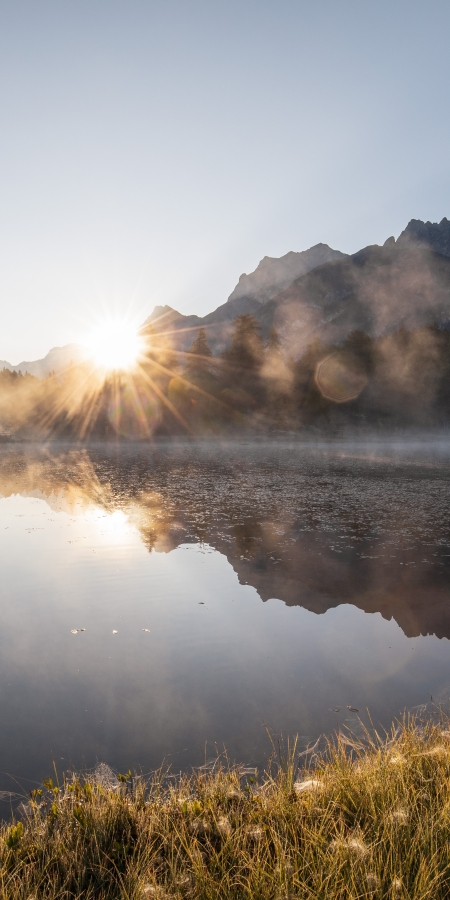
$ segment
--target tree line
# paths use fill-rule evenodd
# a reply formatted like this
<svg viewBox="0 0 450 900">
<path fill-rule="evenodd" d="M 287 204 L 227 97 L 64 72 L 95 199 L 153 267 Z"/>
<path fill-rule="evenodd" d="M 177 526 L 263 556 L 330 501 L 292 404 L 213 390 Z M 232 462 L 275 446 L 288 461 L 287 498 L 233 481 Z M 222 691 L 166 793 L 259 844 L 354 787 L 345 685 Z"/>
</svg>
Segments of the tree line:
<svg viewBox="0 0 450 900">
<path fill-rule="evenodd" d="M 200 328 L 188 352 L 175 351 L 168 336 L 157 333 L 149 325 L 142 333 L 146 347 L 136 369 L 99 376 L 86 362 L 72 367 L 61 375 L 52 374 L 43 381 L 4 369 L 0 374 L 0 430 L 26 435 L 106 439 L 117 437 L 136 439 L 184 434 L 211 436 L 250 430 L 261 432 L 296 431 L 338 433 L 346 428 L 447 427 L 450 423 L 450 329 L 427 325 L 411 330 L 401 327 L 391 334 L 374 337 L 355 330 L 339 345 L 327 345 L 316 336 L 297 358 L 287 357 L 279 334 L 273 328 L 264 341 L 256 317 L 242 314 L 233 321 L 229 345 L 218 355 L 213 355 L 205 328 Z"/>
</svg>

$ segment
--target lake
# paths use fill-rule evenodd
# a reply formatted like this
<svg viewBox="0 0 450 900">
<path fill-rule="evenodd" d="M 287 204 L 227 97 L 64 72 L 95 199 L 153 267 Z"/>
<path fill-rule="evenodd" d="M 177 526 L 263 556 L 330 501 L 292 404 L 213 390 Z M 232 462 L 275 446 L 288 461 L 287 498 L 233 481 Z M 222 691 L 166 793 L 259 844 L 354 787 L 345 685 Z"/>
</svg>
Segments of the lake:
<svg viewBox="0 0 450 900">
<path fill-rule="evenodd" d="M 270 749 L 269 732 L 274 740 L 298 734 L 301 746 L 345 726 L 357 731 L 370 716 L 376 726 L 386 727 L 405 711 L 448 707 L 450 688 L 450 443 L 303 443 L 287 440 L 266 442 L 93 446 L 4 444 L 0 448 L 1 617 L 0 638 L 0 788 L 7 791 L 29 790 L 56 769 L 89 769 L 102 760 L 121 772 L 131 768 L 147 773 L 165 761 L 175 771 L 203 764 L 225 748 L 230 759 L 261 767 Z"/>
</svg>

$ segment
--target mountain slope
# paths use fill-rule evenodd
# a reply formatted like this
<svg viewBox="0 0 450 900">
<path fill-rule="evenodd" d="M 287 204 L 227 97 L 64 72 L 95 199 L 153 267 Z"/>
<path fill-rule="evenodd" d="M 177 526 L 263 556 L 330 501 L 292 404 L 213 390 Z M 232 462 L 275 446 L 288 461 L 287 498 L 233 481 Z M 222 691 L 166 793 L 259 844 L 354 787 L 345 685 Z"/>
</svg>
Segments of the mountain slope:
<svg viewBox="0 0 450 900">
<path fill-rule="evenodd" d="M 11 371 L 22 372 L 22 374 L 28 373 L 41 379 L 46 377 L 49 373 L 54 372 L 58 373 L 63 371 L 69 367 L 71 363 L 77 363 L 82 361 L 88 357 L 88 351 L 80 345 L 74 343 L 59 347 L 52 348 L 43 359 L 32 361 L 23 361 L 15 366 L 4 360 L 0 360 L 0 369 L 6 368 Z"/>
<path fill-rule="evenodd" d="M 157 306 L 144 323 L 144 327 L 149 324 L 158 332 L 167 334 L 176 349 L 187 351 L 192 344 L 199 327 L 204 327 L 207 331 L 209 343 L 216 354 L 223 350 L 230 337 L 232 320 L 239 315 L 249 313 L 257 315 L 263 305 L 282 290 L 292 284 L 294 280 L 315 267 L 336 259 L 346 259 L 346 255 L 321 243 L 301 252 L 290 252 L 279 258 L 264 257 L 253 273 L 241 275 L 238 283 L 226 302 L 210 313 L 203 317 L 192 315 L 185 316 L 168 306 Z"/>
<path fill-rule="evenodd" d="M 323 245 L 311 249 L 303 254 L 287 254 L 279 260 L 272 260 L 272 275 L 278 271 L 277 264 L 283 261 L 283 278 L 288 278 L 286 260 L 295 257 L 295 266 L 312 262 L 323 254 L 334 254 L 335 258 L 311 268 L 266 302 L 259 302 L 264 290 L 264 260 L 251 276 L 245 276 L 256 294 L 251 296 L 235 290 L 226 303 L 205 317 L 183 316 L 169 307 L 157 308 L 150 318 L 154 320 L 157 330 L 165 330 L 177 349 L 188 350 L 200 326 L 205 327 L 213 351 L 218 354 L 229 341 L 234 317 L 244 312 L 254 313 L 261 325 L 263 335 L 266 339 L 271 327 L 276 327 L 286 350 L 296 358 L 315 337 L 326 343 L 340 343 L 353 330 L 358 329 L 374 336 L 392 331 L 402 325 L 410 329 L 426 323 L 447 326 L 450 321 L 450 222 L 444 218 L 440 224 L 411 221 L 397 240 L 389 237 L 383 246 L 371 245 L 348 257 Z M 250 285 L 241 277 L 242 290 Z"/>
<path fill-rule="evenodd" d="M 352 330 L 359 329 L 373 335 L 389 332 L 401 325 L 412 328 L 428 323 L 447 326 L 450 321 L 450 258 L 432 251 L 422 242 L 407 239 L 397 242 L 391 237 L 382 248 L 377 245 L 368 247 L 349 257 L 320 266 L 303 276 L 258 310 L 257 315 L 265 335 L 273 325 L 277 328 L 287 350 L 297 357 L 316 336 L 324 343 L 340 343 Z"/>
<path fill-rule="evenodd" d="M 253 273 L 241 275 L 238 283 L 226 302 L 204 317 L 182 314 L 168 306 L 156 306 L 142 327 L 150 326 L 179 351 L 187 351 L 195 340 L 199 328 L 204 327 L 214 354 L 220 353 L 230 340 L 233 318 L 244 313 L 254 314 L 260 322 L 263 336 L 267 337 L 271 326 L 277 327 L 287 352 L 298 357 L 315 336 L 325 343 L 341 342 L 354 328 L 375 335 L 390 331 L 401 325 L 412 327 L 428 322 L 446 326 L 450 323 L 450 221 L 444 217 L 439 224 L 412 219 L 398 238 L 388 238 L 383 247 L 372 245 L 349 256 L 320 243 L 302 252 L 290 252 L 279 258 L 264 257 Z M 0 360 L 0 367 L 29 373 L 42 378 L 52 371 L 59 372 L 88 356 L 88 351 L 75 343 L 54 349 L 42 360 L 20 362 L 17 366 Z"/>
<path fill-rule="evenodd" d="M 238 301 L 250 300 L 259 304 L 264 304 L 290 285 L 296 279 L 316 267 L 336 259 L 343 258 L 347 255 L 332 249 L 326 244 L 320 243 L 305 251 L 299 252 L 289 252 L 280 258 L 264 257 L 252 273 L 241 275 L 238 283 L 228 299 L 227 303 L 234 304 Z"/>
<path fill-rule="evenodd" d="M 423 222 L 420 220 L 411 220 L 405 230 L 402 232 L 397 240 L 397 245 L 405 247 L 410 246 L 413 244 L 427 248 L 447 257 L 450 257 L 450 221 L 444 217 L 440 223 Z"/>
</svg>

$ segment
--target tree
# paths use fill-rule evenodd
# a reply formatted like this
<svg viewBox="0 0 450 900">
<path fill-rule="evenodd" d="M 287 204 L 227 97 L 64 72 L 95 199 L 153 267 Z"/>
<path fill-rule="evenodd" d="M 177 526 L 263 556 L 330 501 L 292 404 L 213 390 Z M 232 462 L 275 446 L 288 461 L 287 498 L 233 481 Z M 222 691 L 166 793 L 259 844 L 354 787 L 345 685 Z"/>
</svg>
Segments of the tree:
<svg viewBox="0 0 450 900">
<path fill-rule="evenodd" d="M 259 323 L 252 314 L 239 315 L 234 321 L 231 344 L 224 352 L 222 356 L 224 364 L 221 375 L 226 395 L 226 401 L 230 406 L 245 412 L 254 412 L 264 406 L 266 399 L 265 383 L 261 375 L 261 371 L 264 360 L 264 348 L 261 336 Z"/>
<path fill-rule="evenodd" d="M 278 331 L 275 327 L 271 327 L 265 349 L 270 353 L 279 353 L 281 349 L 281 342 Z"/>
<path fill-rule="evenodd" d="M 374 372 L 376 360 L 375 359 L 375 342 L 373 338 L 360 330 L 353 330 L 346 338 L 343 344 L 342 351 L 342 356 L 357 370 L 369 376 Z"/>
<path fill-rule="evenodd" d="M 328 355 L 333 348 L 323 345 L 317 337 L 307 346 L 303 355 L 294 365 L 293 372 L 294 376 L 293 385 L 293 402 L 302 424 L 309 424 L 327 414 L 330 408 L 330 401 L 323 397 L 316 384 L 315 375 L 318 363 Z"/>
<path fill-rule="evenodd" d="M 188 352 L 186 367 L 186 377 L 189 379 L 202 379 L 206 375 L 210 375 L 211 367 L 210 361 L 213 356 L 212 352 L 207 340 L 205 328 L 201 327 L 198 332 L 197 337 Z"/>
<path fill-rule="evenodd" d="M 230 367 L 249 373 L 256 373 L 259 369 L 263 361 L 264 350 L 260 330 L 259 324 L 255 316 L 248 314 L 237 316 L 233 323 L 233 331 L 231 344 L 229 348 L 224 352 L 223 357 Z"/>
</svg>

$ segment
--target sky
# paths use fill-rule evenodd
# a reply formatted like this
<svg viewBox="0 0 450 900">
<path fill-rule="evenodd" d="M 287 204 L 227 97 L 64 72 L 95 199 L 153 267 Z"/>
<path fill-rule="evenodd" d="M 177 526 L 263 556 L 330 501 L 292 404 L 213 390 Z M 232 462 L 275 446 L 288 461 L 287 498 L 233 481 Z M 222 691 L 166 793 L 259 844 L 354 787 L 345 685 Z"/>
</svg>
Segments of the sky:
<svg viewBox="0 0 450 900">
<path fill-rule="evenodd" d="M 156 304 L 168 304 L 182 312 L 203 315 L 225 302 L 243 272 L 252 272 L 263 256 L 278 256 L 323 242 L 348 253 L 400 233 L 411 218 L 436 221 L 450 215 L 450 133 L 448 59 L 450 3 L 439 0 L 238 0 L 0 0 L 0 292 L 3 314 L 0 332 L 0 358 L 13 363 L 43 357 L 51 347 L 80 340 L 107 315 L 122 316 L 143 322 Z"/>
</svg>

